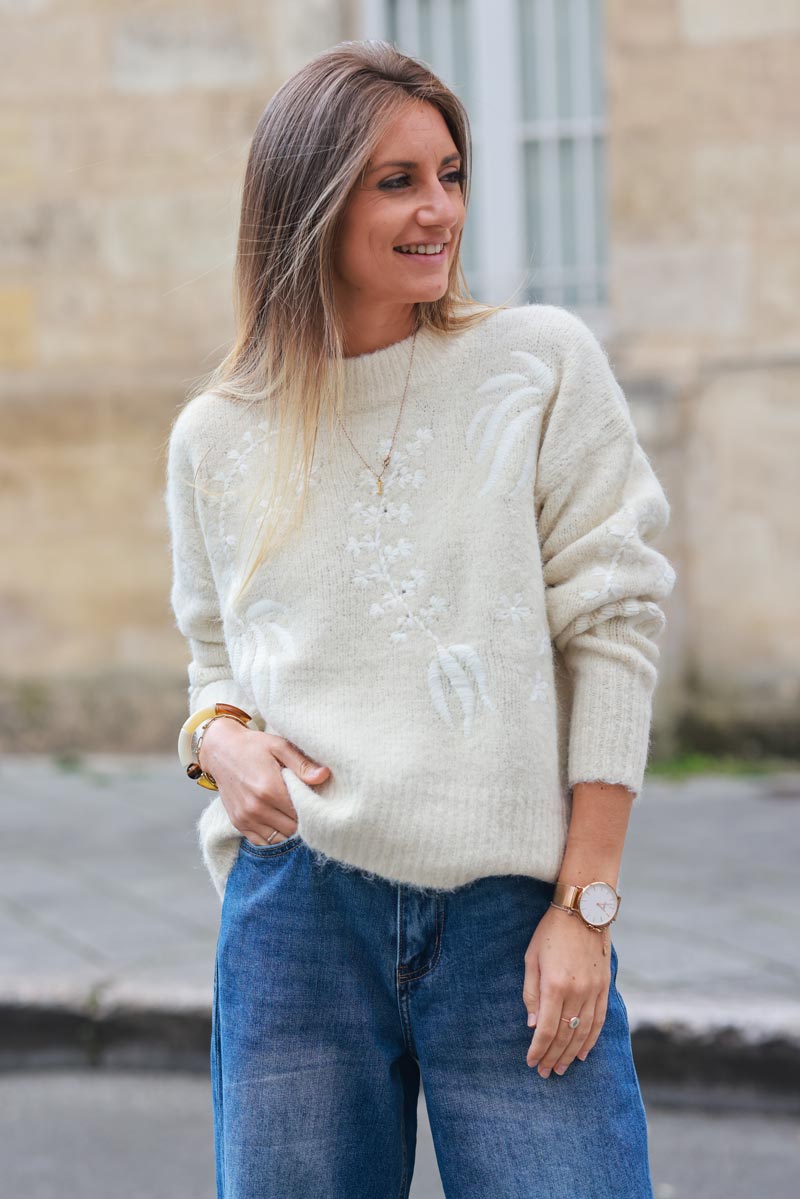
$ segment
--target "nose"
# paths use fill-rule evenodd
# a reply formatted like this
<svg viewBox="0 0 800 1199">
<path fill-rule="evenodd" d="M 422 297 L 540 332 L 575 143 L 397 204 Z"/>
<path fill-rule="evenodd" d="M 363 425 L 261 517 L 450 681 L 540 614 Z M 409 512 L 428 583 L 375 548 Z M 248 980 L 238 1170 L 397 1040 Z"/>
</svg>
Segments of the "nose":
<svg viewBox="0 0 800 1199">
<path fill-rule="evenodd" d="M 449 230 L 456 224 L 462 204 L 461 192 L 447 187 L 437 178 L 426 191 L 425 196 L 418 207 L 418 217 L 420 224 L 440 226 Z"/>
</svg>

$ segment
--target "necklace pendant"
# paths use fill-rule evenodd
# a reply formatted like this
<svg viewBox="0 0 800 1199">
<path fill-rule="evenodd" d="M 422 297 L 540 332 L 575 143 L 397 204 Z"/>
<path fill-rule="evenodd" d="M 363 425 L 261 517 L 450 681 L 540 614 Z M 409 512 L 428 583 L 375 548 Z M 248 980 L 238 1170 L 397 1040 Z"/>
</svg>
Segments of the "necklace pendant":
<svg viewBox="0 0 800 1199">
<path fill-rule="evenodd" d="M 383 492 L 383 483 L 380 477 L 377 480 L 377 494 L 382 496 Z"/>
</svg>

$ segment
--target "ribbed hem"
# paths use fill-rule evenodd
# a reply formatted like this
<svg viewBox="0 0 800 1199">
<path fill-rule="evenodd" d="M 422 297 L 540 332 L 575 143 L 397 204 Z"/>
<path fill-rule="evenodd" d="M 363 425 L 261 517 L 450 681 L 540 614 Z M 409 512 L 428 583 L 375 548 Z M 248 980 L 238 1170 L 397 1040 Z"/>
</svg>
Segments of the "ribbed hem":
<svg viewBox="0 0 800 1199">
<path fill-rule="evenodd" d="M 595 656 L 582 658 L 578 655 L 572 666 L 574 683 L 570 730 L 568 780 L 570 787 L 579 782 L 603 781 L 625 785 L 637 796 L 641 790 L 648 757 L 654 684 L 651 673 L 626 669 L 619 661 L 605 660 Z"/>
</svg>

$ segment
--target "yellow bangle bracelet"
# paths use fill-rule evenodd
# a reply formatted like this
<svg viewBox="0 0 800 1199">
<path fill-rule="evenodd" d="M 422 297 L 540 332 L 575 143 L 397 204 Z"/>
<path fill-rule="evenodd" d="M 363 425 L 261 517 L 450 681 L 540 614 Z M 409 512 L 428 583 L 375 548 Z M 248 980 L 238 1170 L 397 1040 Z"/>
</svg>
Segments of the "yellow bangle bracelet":
<svg viewBox="0 0 800 1199">
<path fill-rule="evenodd" d="M 190 714 L 182 726 L 178 737 L 178 755 L 181 763 L 185 768 L 192 764 L 194 760 L 191 749 L 191 736 L 195 729 L 205 720 L 217 714 L 215 706 L 207 706 Z"/>
<path fill-rule="evenodd" d="M 214 705 L 203 708 L 191 713 L 180 729 L 178 741 L 178 754 L 180 762 L 186 769 L 188 776 L 207 789 L 218 790 L 216 783 L 212 776 L 203 771 L 192 750 L 192 734 L 203 722 L 217 716 L 226 715 L 238 720 L 241 724 L 254 726 L 252 716 L 237 706 L 219 702 Z"/>
</svg>

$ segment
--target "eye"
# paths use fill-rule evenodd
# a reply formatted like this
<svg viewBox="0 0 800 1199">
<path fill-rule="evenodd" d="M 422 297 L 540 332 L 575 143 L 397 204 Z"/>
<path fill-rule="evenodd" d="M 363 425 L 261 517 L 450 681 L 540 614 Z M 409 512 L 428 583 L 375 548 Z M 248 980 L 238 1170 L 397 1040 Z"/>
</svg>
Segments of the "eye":
<svg viewBox="0 0 800 1199">
<path fill-rule="evenodd" d="M 380 190 L 401 190 L 410 177 L 406 174 L 384 181 L 378 185 Z M 464 183 L 466 176 L 464 170 L 458 170 L 450 172 L 442 178 L 446 181 L 460 185 Z"/>
</svg>

